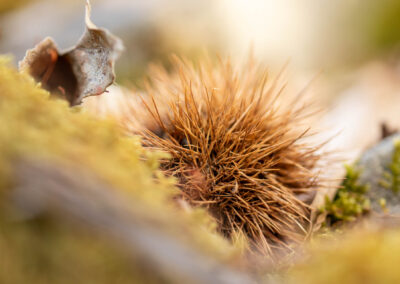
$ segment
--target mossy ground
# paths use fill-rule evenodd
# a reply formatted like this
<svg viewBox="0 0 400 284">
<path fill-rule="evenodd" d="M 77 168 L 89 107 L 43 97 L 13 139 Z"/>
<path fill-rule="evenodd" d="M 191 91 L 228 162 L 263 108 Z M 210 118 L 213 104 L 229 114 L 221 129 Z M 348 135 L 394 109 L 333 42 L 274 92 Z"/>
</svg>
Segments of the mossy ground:
<svg viewBox="0 0 400 284">
<path fill-rule="evenodd" d="M 67 226 L 48 216 L 42 216 L 38 218 L 11 223 L 3 214 L 0 218 L 0 283 L 36 283 L 45 284 L 58 283 L 62 284 L 73 283 L 83 283 L 88 284 L 93 283 L 165 283 L 165 279 L 158 278 L 157 274 L 144 270 L 146 267 L 140 267 L 140 262 L 135 262 L 128 254 L 123 252 L 122 248 L 112 244 L 105 238 L 97 236 L 92 231 L 78 229 L 73 226 Z"/>
<path fill-rule="evenodd" d="M 400 230 L 376 229 L 371 230 L 361 230 L 351 231 L 340 237 L 335 240 L 331 239 L 325 242 L 318 241 L 313 244 L 310 250 L 309 258 L 292 269 L 289 273 L 289 279 L 288 283 L 317 284 L 323 283 L 328 284 L 332 283 L 351 284 L 371 284 L 380 283 L 391 284 L 400 283 L 400 273 L 398 273 L 398 264 L 400 260 Z"/>
<path fill-rule="evenodd" d="M 38 159 L 53 160 L 86 169 L 116 190 L 144 205 L 143 216 L 150 216 L 175 237 L 220 260 L 232 261 L 240 251 L 239 246 L 233 246 L 215 232 L 216 225 L 203 209 L 183 210 L 177 207 L 173 200 L 176 193 L 175 180 L 162 175 L 158 168 L 160 158 L 165 158 L 164 154 L 143 149 L 139 138 L 123 136 L 115 123 L 109 120 L 100 120 L 87 114 L 79 108 L 70 108 L 66 102 L 49 98 L 49 93 L 37 86 L 31 78 L 9 67 L 6 58 L 0 58 L 0 253 L 0 283 L 158 283 L 164 280 L 154 271 L 145 271 L 139 261 L 135 261 L 110 242 L 88 230 L 61 223 L 52 216 L 38 216 L 32 219 L 12 219 L 6 194 L 13 191 L 15 162 L 30 157 Z M 400 274 L 396 272 L 400 254 L 400 230 L 381 230 L 370 232 L 358 231 L 335 235 L 325 243 L 318 241 L 313 243 L 308 259 L 292 268 L 286 275 L 289 283 L 400 283 Z M 365 196 L 368 187 L 359 183 L 359 173 L 354 167 L 348 167 L 346 179 L 336 198 L 328 203 L 325 209 L 332 218 L 343 221 L 353 220 L 368 209 Z"/>
<path fill-rule="evenodd" d="M 13 179 L 15 162 L 30 157 L 67 163 L 89 171 L 105 183 L 138 202 L 146 209 L 142 214 L 157 220 L 160 226 L 179 239 L 204 252 L 222 260 L 232 259 L 239 251 L 215 232 L 216 225 L 203 209 L 185 210 L 179 209 L 173 201 L 176 191 L 174 179 L 164 177 L 158 169 L 160 158 L 166 155 L 142 149 L 139 137 L 124 137 L 114 122 L 109 120 L 100 120 L 85 113 L 79 108 L 70 108 L 66 102 L 50 98 L 49 93 L 37 86 L 31 78 L 10 68 L 5 58 L 0 58 L 0 213 L 2 220 L 0 235 L 0 248 L 6 248 L 7 259 L 1 256 L 2 266 L 8 270 L 0 269 L 0 278 L 7 283 L 6 279 L 15 279 L 9 273 L 13 271 L 19 273 L 18 278 L 20 283 L 27 283 L 33 272 L 39 278 L 44 271 L 29 271 L 40 267 L 39 263 L 27 266 L 26 263 L 40 261 L 40 255 L 44 254 L 46 270 L 45 274 L 49 274 L 48 283 L 56 283 L 50 278 L 58 273 L 66 273 L 74 258 L 81 263 L 87 261 L 87 270 L 96 269 L 97 262 L 110 261 L 102 258 L 108 255 L 106 250 L 96 248 L 96 242 L 86 250 L 86 246 L 90 240 L 86 237 L 79 243 L 71 236 L 59 236 L 59 231 L 66 232 L 62 225 L 52 226 L 42 230 L 33 223 L 16 225 L 8 222 L 7 215 L 4 211 L 7 193 L 11 191 L 16 183 Z M 66 259 L 65 270 L 61 269 L 63 255 L 60 251 L 73 246 Z M 45 235 L 52 234 L 53 229 L 56 236 L 50 242 L 45 242 Z M 8 240 L 14 236 L 13 231 L 16 235 L 12 243 Z M 57 283 L 64 283 L 58 278 Z M 111 267 L 110 276 L 114 273 Z M 95 275 L 93 271 L 87 275 Z"/>
</svg>

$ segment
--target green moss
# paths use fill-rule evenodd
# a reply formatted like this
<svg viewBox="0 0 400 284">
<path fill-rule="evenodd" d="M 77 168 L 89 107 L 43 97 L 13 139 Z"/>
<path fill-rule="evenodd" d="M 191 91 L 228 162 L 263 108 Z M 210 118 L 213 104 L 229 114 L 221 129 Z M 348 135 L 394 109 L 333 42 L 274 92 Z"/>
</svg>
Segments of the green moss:
<svg viewBox="0 0 400 284">
<path fill-rule="evenodd" d="M 316 284 L 334 284 L 338 283 L 345 284 L 369 284 L 380 283 L 391 284 L 400 283 L 400 275 L 398 267 L 400 260 L 400 229 L 390 230 L 379 229 L 370 231 L 363 230 L 351 231 L 335 240 L 323 241 L 315 242 L 308 250 L 308 259 L 303 262 L 298 264 L 288 273 L 289 283 Z"/>
<path fill-rule="evenodd" d="M 384 172 L 382 180 L 380 181 L 380 185 L 387 189 L 391 190 L 395 193 L 398 193 L 400 190 L 400 140 L 395 140 L 394 143 L 394 151 L 392 157 L 391 163 L 388 166 L 388 171 Z"/>
<path fill-rule="evenodd" d="M 387 203 L 386 199 L 384 198 L 380 198 L 379 201 L 378 201 L 381 208 L 383 212 L 388 212 Z"/>
<path fill-rule="evenodd" d="M 12 190 L 14 184 L 13 175 L 15 162 L 23 158 L 29 158 L 53 160 L 90 171 L 107 184 L 122 192 L 137 203 L 140 202 L 145 210 L 141 214 L 150 218 L 179 240 L 222 260 L 231 260 L 239 251 L 215 232 L 216 224 L 203 209 L 184 210 L 177 207 L 173 199 L 177 191 L 174 179 L 166 178 L 158 169 L 160 158 L 166 158 L 165 154 L 148 151 L 142 147 L 138 137 L 124 137 L 114 121 L 97 119 L 78 108 L 71 109 L 65 101 L 51 99 L 48 92 L 42 89 L 28 76 L 20 73 L 9 67 L 6 59 L 0 56 L 0 215 L 4 205 L 4 194 Z M 26 234 L 26 248 L 20 250 L 19 243 L 10 243 L 7 238 L 13 238 L 11 234 L 6 238 L 0 236 L 0 248 L 7 247 L 8 255 L 14 254 L 13 260 L 7 263 L 7 269 L 18 271 L 22 278 L 25 274 L 24 268 L 31 269 L 18 262 L 30 257 L 36 259 L 38 252 L 34 250 L 35 242 L 30 236 L 35 236 L 35 226 L 30 225 L 17 234 Z M 59 262 L 57 251 L 59 245 L 49 243 L 50 248 L 47 253 L 55 252 L 48 258 Z M 70 238 L 61 238 L 62 246 L 69 247 Z M 0 268 L 0 279 L 4 279 L 6 271 Z M 81 248 L 86 247 L 83 240 Z M 20 283 L 30 282 L 26 279 Z M 80 253 L 85 254 L 85 248 Z"/>
<path fill-rule="evenodd" d="M 323 211 L 328 214 L 327 219 L 333 223 L 339 221 L 354 221 L 358 217 L 369 211 L 370 207 L 370 200 L 365 195 L 369 187 L 360 183 L 359 179 L 361 172 L 353 166 L 345 165 L 346 171 L 346 175 L 342 185 L 337 192 L 333 200 L 326 197 L 325 205 Z"/>
</svg>

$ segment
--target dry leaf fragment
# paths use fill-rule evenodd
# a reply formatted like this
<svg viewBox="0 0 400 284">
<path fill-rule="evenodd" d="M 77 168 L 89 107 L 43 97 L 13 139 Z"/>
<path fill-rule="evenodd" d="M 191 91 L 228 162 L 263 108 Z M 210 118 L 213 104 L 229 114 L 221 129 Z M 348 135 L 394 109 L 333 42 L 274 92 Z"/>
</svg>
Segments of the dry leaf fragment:
<svg viewBox="0 0 400 284">
<path fill-rule="evenodd" d="M 19 64 L 20 70 L 28 72 L 36 81 L 41 82 L 43 87 L 52 93 L 60 95 L 65 98 L 69 102 L 71 106 L 80 104 L 85 97 L 99 95 L 105 92 L 107 87 L 114 82 L 114 64 L 123 49 L 123 45 L 121 40 L 113 35 L 107 30 L 96 27 L 90 19 L 91 6 L 88 0 L 86 3 L 86 30 L 77 45 L 64 52 L 59 51 L 53 39 L 49 38 L 45 39 L 32 49 L 27 51 L 25 58 Z"/>
</svg>

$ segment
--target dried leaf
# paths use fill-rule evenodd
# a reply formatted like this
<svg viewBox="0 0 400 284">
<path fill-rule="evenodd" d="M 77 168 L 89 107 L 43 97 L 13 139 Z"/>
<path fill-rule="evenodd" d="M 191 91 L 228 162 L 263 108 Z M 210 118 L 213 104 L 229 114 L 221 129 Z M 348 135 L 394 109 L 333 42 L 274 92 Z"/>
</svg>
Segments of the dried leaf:
<svg viewBox="0 0 400 284">
<path fill-rule="evenodd" d="M 71 106 L 80 104 L 85 97 L 99 95 L 105 92 L 107 87 L 114 82 L 114 64 L 123 49 L 123 45 L 121 40 L 113 35 L 107 30 L 96 27 L 90 19 L 91 6 L 88 0 L 86 3 L 86 30 L 77 45 L 64 52 L 59 52 L 54 40 L 48 37 L 32 49 L 27 51 L 25 58 L 19 64 L 20 70 L 28 72 L 36 81 L 41 82 L 43 87 L 48 90 L 53 94 L 58 94 L 65 98 L 69 102 Z"/>
</svg>

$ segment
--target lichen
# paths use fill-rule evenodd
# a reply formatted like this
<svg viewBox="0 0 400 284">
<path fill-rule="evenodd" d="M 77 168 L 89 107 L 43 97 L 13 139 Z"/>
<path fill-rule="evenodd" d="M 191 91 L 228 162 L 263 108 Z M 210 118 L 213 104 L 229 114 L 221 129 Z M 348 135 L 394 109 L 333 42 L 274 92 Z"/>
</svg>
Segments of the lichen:
<svg viewBox="0 0 400 284">
<path fill-rule="evenodd" d="M 397 194 L 400 190 L 400 139 L 399 141 L 398 139 L 394 141 L 394 150 L 393 152 L 391 161 L 389 165 L 387 166 L 388 170 L 386 170 L 383 174 L 382 180 L 380 181 L 380 185 L 385 188 L 390 190 Z"/>
<path fill-rule="evenodd" d="M 359 178 L 362 170 L 356 168 L 355 166 L 345 165 L 346 171 L 346 175 L 341 187 L 340 187 L 332 201 L 329 197 L 326 197 L 325 205 L 322 210 L 327 213 L 327 219 L 332 223 L 340 221 L 349 222 L 353 221 L 370 210 L 370 201 L 366 194 L 368 190 L 368 186 L 360 183 Z"/>
</svg>

